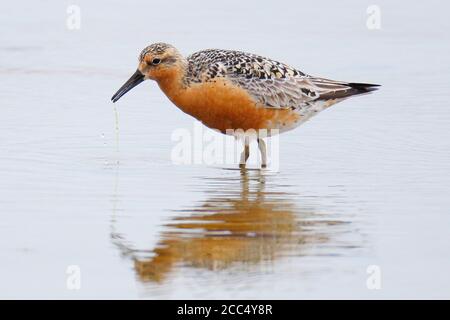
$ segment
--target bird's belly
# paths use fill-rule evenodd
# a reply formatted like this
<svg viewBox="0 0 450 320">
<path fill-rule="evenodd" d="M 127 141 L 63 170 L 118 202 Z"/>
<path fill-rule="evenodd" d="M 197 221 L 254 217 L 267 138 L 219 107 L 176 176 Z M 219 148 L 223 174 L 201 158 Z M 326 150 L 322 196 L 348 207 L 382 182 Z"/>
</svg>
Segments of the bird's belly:
<svg viewBox="0 0 450 320">
<path fill-rule="evenodd" d="M 170 98 L 181 110 L 197 119 L 210 128 L 219 130 L 224 133 L 241 129 L 245 131 L 252 129 L 256 130 L 265 129 L 271 130 L 276 129 L 283 131 L 293 128 L 300 119 L 299 114 L 289 109 L 281 109 L 269 108 L 256 103 L 246 91 L 226 81 L 217 81 L 214 83 L 206 83 L 199 84 L 187 89 L 182 93 L 177 96 Z"/>
</svg>

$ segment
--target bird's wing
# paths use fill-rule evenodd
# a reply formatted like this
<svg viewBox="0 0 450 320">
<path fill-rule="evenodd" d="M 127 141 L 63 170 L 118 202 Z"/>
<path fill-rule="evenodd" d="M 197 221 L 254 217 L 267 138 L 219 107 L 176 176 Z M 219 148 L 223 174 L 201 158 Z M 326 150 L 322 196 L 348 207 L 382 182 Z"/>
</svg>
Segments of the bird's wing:
<svg viewBox="0 0 450 320">
<path fill-rule="evenodd" d="M 248 92 L 257 102 L 269 108 L 285 108 L 300 109 L 309 105 L 312 101 L 340 99 L 356 94 L 369 91 L 364 88 L 364 84 L 355 84 L 314 77 L 308 75 L 283 63 L 257 55 L 237 51 L 210 49 L 195 53 L 188 58 L 190 81 L 207 80 L 219 77 L 225 77 Z"/>
<path fill-rule="evenodd" d="M 316 95 L 316 91 L 307 78 L 288 78 L 282 79 L 274 78 L 264 79 L 243 77 L 239 75 L 234 74 L 229 77 L 241 87 L 245 89 L 257 102 L 267 107 L 274 108 L 293 108 L 315 99 Z"/>
<path fill-rule="evenodd" d="M 341 99 L 358 93 L 360 91 L 348 83 L 320 78 L 316 78 L 306 75 L 289 76 L 291 75 L 282 76 L 278 73 L 267 78 L 241 76 L 239 73 L 233 73 L 228 76 L 241 87 L 247 90 L 256 101 L 270 108 L 287 108 L 298 109 L 314 101 L 320 100 Z"/>
</svg>

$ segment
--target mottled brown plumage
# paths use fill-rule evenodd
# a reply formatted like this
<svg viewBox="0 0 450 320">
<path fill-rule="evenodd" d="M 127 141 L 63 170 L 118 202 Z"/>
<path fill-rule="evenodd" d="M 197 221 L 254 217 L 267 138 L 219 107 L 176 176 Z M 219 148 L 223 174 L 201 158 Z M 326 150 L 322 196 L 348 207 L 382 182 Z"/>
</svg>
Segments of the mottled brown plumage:
<svg viewBox="0 0 450 320">
<path fill-rule="evenodd" d="M 292 129 L 326 108 L 351 96 L 374 91 L 378 85 L 337 81 L 311 76 L 280 62 L 257 55 L 238 51 L 210 49 L 197 52 L 185 58 L 173 46 L 163 43 L 155 43 L 145 48 L 140 54 L 138 70 L 133 76 L 112 98 L 113 103 L 134 86 L 146 79 L 155 80 L 169 99 L 183 111 L 199 120 L 207 126 L 225 133 L 237 130 L 262 129 L 271 130 L 270 135 L 276 130 L 281 132 Z"/>
</svg>

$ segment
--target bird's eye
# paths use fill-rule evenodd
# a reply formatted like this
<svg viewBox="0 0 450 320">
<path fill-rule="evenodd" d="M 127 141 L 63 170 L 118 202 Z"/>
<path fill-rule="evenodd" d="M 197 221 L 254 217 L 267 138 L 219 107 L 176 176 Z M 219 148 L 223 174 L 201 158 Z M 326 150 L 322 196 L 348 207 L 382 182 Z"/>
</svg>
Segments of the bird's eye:
<svg viewBox="0 0 450 320">
<path fill-rule="evenodd" d="M 162 60 L 158 58 L 154 58 L 152 61 L 152 64 L 155 65 L 159 64 L 161 61 Z"/>
</svg>

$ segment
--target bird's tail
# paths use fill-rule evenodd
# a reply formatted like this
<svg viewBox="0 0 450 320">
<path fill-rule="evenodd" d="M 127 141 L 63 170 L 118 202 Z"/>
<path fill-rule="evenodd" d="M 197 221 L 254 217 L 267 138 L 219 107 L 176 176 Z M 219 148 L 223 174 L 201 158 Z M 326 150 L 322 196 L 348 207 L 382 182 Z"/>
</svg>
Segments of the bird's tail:
<svg viewBox="0 0 450 320">
<path fill-rule="evenodd" d="M 375 84 L 359 83 L 348 83 L 348 87 L 349 85 L 352 89 L 356 90 L 356 94 L 365 93 L 378 90 L 380 86 L 379 84 Z"/>
<path fill-rule="evenodd" d="M 327 100 L 330 99 L 343 99 L 355 95 L 365 94 L 379 89 L 380 85 L 376 84 L 360 83 L 353 83 L 337 81 L 326 79 L 321 78 L 317 79 L 317 78 L 313 80 L 314 85 L 319 89 L 319 99 Z"/>
</svg>

